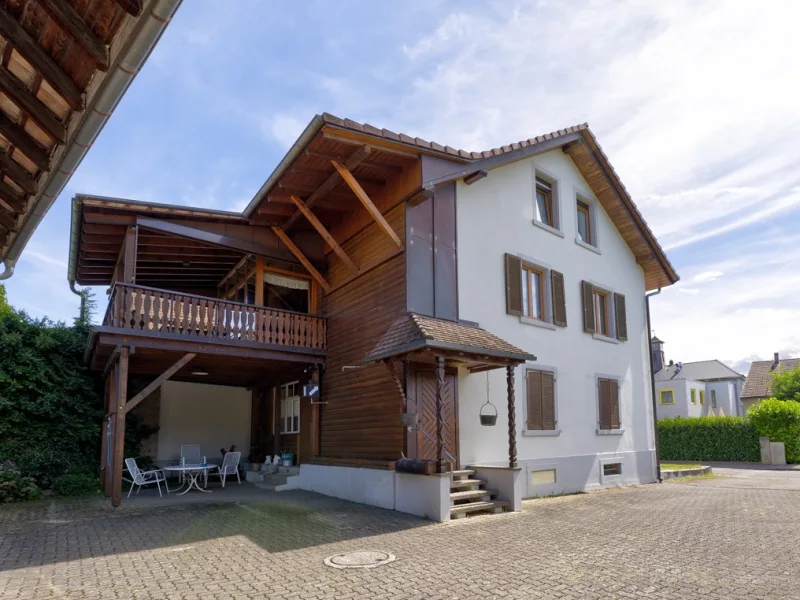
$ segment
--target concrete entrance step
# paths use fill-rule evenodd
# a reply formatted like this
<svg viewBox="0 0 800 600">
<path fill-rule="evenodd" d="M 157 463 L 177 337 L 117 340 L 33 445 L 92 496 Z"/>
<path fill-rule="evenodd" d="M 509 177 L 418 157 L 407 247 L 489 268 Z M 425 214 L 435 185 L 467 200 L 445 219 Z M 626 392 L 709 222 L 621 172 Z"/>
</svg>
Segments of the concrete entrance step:
<svg viewBox="0 0 800 600">
<path fill-rule="evenodd" d="M 495 496 L 498 492 L 495 490 L 484 490 L 480 489 L 476 490 L 453 492 L 450 495 L 451 502 L 454 503 L 461 501 L 470 500 L 481 499 Z"/>
<path fill-rule="evenodd" d="M 454 481 L 464 478 L 470 478 L 468 477 L 475 474 L 474 470 L 464 469 L 466 470 L 455 470 L 451 472 L 452 477 Z"/>
<path fill-rule="evenodd" d="M 473 502 L 452 506 L 450 509 L 450 515 L 451 519 L 456 519 L 465 517 L 471 515 L 484 513 L 499 514 L 506 510 L 508 503 L 504 501 L 490 501 L 486 502 Z"/>
<path fill-rule="evenodd" d="M 475 479 L 462 479 L 452 481 L 450 486 L 451 490 L 456 489 L 476 489 L 485 483 L 481 480 Z"/>
</svg>

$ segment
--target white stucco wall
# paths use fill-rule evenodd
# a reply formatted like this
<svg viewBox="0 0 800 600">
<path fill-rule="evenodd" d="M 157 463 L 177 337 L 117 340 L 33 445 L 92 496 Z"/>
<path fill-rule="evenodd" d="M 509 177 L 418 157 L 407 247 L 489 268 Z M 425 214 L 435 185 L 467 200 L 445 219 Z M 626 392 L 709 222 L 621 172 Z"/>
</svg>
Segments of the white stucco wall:
<svg viewBox="0 0 800 600">
<path fill-rule="evenodd" d="M 598 202 L 594 201 L 600 255 L 576 244 L 575 193 L 593 200 L 592 192 L 570 159 L 559 150 L 489 172 L 489 176 L 469 186 L 459 182 L 457 190 L 459 308 L 460 318 L 479 322 L 482 327 L 537 356 L 539 364 L 556 368 L 558 436 L 534 437 L 525 435 L 525 405 L 523 367 L 516 369 L 517 444 L 519 461 L 557 459 L 567 457 L 589 457 L 589 466 L 598 454 L 611 457 L 637 452 L 652 453 L 654 446 L 648 355 L 649 337 L 646 332 L 643 271 Z M 505 313 L 504 253 L 521 254 L 543 263 L 564 274 L 568 327 L 551 330 L 522 323 L 519 318 Z M 486 374 L 459 376 L 460 457 L 462 464 L 502 464 L 508 461 L 508 444 L 505 370 L 490 371 L 491 399 L 499 411 L 497 427 L 481 427 L 477 414 L 486 397 Z M 626 296 L 628 341 L 616 344 L 598 340 L 583 331 L 580 286 L 582 280 L 591 280 Z M 562 237 L 533 225 L 534 164 L 558 181 Z M 597 435 L 598 415 L 595 377 L 599 374 L 618 376 L 621 381 L 620 409 L 623 435 Z M 586 487 L 599 482 L 595 467 L 588 466 L 585 473 L 571 475 L 577 480 L 586 479 Z M 654 473 L 640 472 L 632 480 L 651 481 Z M 629 460 L 632 465 L 648 464 L 648 460 Z"/>
<path fill-rule="evenodd" d="M 681 417 L 685 418 L 689 416 L 687 389 L 686 384 L 684 380 L 674 380 L 676 381 L 656 382 L 656 396 L 658 404 L 657 409 L 657 415 L 659 419 L 675 417 Z M 674 402 L 672 405 L 660 403 L 660 390 L 673 390 Z"/>
<path fill-rule="evenodd" d="M 220 447 L 228 448 L 234 443 L 243 454 L 243 460 L 247 456 L 250 446 L 251 393 L 244 388 L 166 381 L 161 390 L 160 425 L 158 436 L 157 460 L 162 461 L 179 458 L 181 444 L 199 444 L 202 452 L 211 462 L 221 460 Z"/>
</svg>

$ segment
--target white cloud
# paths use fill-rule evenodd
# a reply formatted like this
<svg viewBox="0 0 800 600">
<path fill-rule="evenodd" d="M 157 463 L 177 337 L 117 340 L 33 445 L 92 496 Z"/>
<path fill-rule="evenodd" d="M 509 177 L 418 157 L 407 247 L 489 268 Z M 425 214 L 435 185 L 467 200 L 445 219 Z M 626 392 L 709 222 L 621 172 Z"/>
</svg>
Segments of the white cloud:
<svg viewBox="0 0 800 600">
<path fill-rule="evenodd" d="M 267 139 L 276 140 L 287 149 L 292 146 L 307 125 L 307 120 L 303 121 L 295 116 L 280 113 L 262 120 L 261 126 L 262 132 Z"/>
<path fill-rule="evenodd" d="M 725 274 L 721 271 L 705 271 L 695 275 L 692 279 L 692 281 L 697 282 L 709 282 L 714 281 L 722 277 Z"/>
</svg>

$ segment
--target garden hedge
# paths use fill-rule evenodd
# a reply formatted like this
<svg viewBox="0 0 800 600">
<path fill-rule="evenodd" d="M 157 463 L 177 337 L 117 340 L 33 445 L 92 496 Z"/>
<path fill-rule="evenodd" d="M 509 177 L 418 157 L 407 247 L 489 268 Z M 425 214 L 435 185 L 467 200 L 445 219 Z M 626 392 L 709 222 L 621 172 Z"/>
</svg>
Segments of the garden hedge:
<svg viewBox="0 0 800 600">
<path fill-rule="evenodd" d="M 760 462 L 759 435 L 753 425 L 747 418 L 728 416 L 724 417 L 670 418 L 658 421 L 660 460 L 700 461 Z"/>
<path fill-rule="evenodd" d="M 786 401 L 770 398 L 757 403 L 748 410 L 747 416 L 760 436 L 768 437 L 773 442 L 784 442 L 787 462 L 792 463 L 800 463 L 800 403 L 790 400 Z"/>
</svg>

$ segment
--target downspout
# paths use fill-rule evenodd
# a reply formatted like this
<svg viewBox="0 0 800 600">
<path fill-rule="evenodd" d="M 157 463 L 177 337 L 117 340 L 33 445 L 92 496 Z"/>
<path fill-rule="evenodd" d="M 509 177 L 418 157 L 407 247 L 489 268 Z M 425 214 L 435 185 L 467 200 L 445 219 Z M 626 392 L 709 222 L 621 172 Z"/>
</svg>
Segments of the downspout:
<svg viewBox="0 0 800 600">
<path fill-rule="evenodd" d="M 653 368 L 652 353 L 652 349 L 650 341 L 651 334 L 650 297 L 657 295 L 661 293 L 660 286 L 657 291 L 645 294 L 646 304 L 647 335 L 648 351 L 648 361 L 650 368 L 651 397 L 653 412 L 653 426 L 655 447 L 656 469 L 656 479 L 659 483 L 663 482 L 660 465 L 660 455 L 657 418 L 657 408 L 655 378 L 655 374 Z"/>
<path fill-rule="evenodd" d="M 79 165 L 132 81 L 150 54 L 182 0 L 156 0 L 142 17 L 142 23 L 116 66 L 109 72 L 91 106 L 86 108 L 86 115 L 80 127 L 75 133 L 57 168 L 52 174 L 47 185 L 26 221 L 14 240 L 4 261 L 5 270 L 0 276 L 0 280 L 9 278 L 13 273 L 15 265 L 30 238 Z"/>
</svg>

